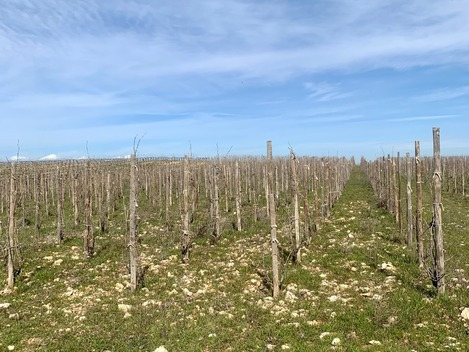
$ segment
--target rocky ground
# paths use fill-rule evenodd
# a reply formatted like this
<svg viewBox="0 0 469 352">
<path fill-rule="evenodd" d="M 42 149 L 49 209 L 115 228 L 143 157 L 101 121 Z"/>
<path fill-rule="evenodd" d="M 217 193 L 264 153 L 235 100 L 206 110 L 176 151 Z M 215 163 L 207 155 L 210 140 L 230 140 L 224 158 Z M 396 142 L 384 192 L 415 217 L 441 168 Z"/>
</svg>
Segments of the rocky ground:
<svg viewBox="0 0 469 352">
<path fill-rule="evenodd" d="M 38 244 L 35 258 L 29 259 L 14 292 L 4 292 L 0 297 L 0 350 L 39 351 L 312 351 L 468 351 L 469 300 L 468 260 L 453 260 L 448 283 L 448 295 L 436 297 L 430 281 L 416 266 L 414 252 L 403 243 L 391 216 L 376 206 L 371 190 L 361 174 L 355 174 L 321 230 L 303 250 L 301 264 L 291 264 L 284 258 L 281 269 L 283 279 L 281 296 L 274 300 L 270 292 L 270 238 L 267 225 L 264 231 L 225 234 L 219 243 L 211 246 L 205 238 L 195 242 L 189 265 L 181 264 L 176 244 L 164 249 L 156 247 L 155 239 L 165 232 L 165 228 L 147 223 L 142 224 L 141 266 L 146 268 L 143 285 L 135 295 L 130 292 L 126 261 L 126 238 L 117 229 L 97 238 L 97 253 L 90 261 L 84 258 L 79 239 L 72 239 L 62 245 Z M 289 235 L 280 229 L 279 238 L 283 248 L 288 247 Z"/>
</svg>

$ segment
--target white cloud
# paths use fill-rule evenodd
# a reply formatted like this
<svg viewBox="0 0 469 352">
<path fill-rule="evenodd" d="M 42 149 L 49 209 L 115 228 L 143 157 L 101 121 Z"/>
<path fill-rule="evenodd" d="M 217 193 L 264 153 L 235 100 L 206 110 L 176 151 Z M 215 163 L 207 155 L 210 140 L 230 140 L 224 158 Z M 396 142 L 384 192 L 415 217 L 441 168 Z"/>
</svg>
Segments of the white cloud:
<svg viewBox="0 0 469 352">
<path fill-rule="evenodd" d="M 9 160 L 14 161 L 24 161 L 29 159 L 29 158 L 25 156 L 16 155 L 9 157 Z"/>
<path fill-rule="evenodd" d="M 40 158 L 39 160 L 47 161 L 58 160 L 58 156 L 55 154 L 50 154 L 46 156 Z"/>
</svg>

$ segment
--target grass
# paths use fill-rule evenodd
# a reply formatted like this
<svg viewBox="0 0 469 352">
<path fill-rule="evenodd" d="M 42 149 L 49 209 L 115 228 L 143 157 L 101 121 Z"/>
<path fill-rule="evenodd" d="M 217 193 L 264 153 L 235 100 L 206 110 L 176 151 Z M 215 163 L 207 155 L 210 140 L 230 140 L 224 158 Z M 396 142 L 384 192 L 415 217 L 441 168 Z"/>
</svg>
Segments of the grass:
<svg viewBox="0 0 469 352">
<path fill-rule="evenodd" d="M 118 216 L 109 227 L 109 231 L 96 237 L 96 255 L 88 261 L 83 255 L 81 239 L 71 234 L 61 246 L 51 243 L 46 233 L 55 234 L 51 223 L 40 237 L 26 231 L 23 238 L 25 263 L 14 293 L 0 295 L 0 303 L 9 302 L 11 307 L 0 311 L 0 351 L 11 345 L 20 351 L 153 351 L 162 344 L 170 351 L 397 351 L 469 351 L 468 327 L 460 317 L 461 308 L 469 306 L 468 280 L 469 264 L 466 234 L 469 223 L 467 198 L 458 197 L 444 198 L 447 225 L 445 229 L 448 264 L 448 294 L 437 298 L 429 279 L 419 271 L 415 261 L 415 253 L 398 240 L 401 236 L 392 216 L 379 207 L 369 184 L 361 170 L 356 168 L 341 197 L 332 210 L 332 215 L 303 251 L 302 264 L 285 264 L 281 298 L 273 300 L 258 273 L 259 269 L 268 270 L 270 263 L 269 227 L 266 221 L 250 227 L 248 219 L 245 228 L 252 228 L 239 233 L 231 229 L 224 232 L 221 241 L 212 246 L 208 235 L 196 238 L 189 265 L 182 265 L 179 259 L 178 242 L 166 232 L 166 227 L 151 220 L 142 220 L 140 227 L 142 264 L 148 268 L 143 286 L 133 295 L 128 289 L 127 251 L 125 232 L 120 226 Z M 127 315 L 118 307 L 119 303 L 131 306 Z M 280 231 L 279 239 L 286 242 L 288 236 Z"/>
</svg>

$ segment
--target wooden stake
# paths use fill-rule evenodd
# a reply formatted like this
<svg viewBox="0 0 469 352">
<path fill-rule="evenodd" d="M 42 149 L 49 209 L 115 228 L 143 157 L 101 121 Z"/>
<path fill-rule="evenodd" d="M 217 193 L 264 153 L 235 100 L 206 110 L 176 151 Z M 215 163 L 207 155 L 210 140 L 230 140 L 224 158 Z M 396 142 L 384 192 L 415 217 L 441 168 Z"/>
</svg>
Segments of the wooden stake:
<svg viewBox="0 0 469 352">
<path fill-rule="evenodd" d="M 57 217 L 56 238 L 58 243 L 62 243 L 64 238 L 63 225 L 63 207 L 62 200 L 63 196 L 62 185 L 62 177 L 61 175 L 59 166 L 57 166 L 56 181 L 56 186 L 57 208 Z"/>
<path fill-rule="evenodd" d="M 424 268 L 424 256 L 423 233 L 423 216 L 422 193 L 422 173 L 421 169 L 422 169 L 420 157 L 420 142 L 415 140 L 415 155 L 416 177 L 416 191 L 417 195 L 416 214 L 416 232 L 417 248 L 419 268 Z"/>
<path fill-rule="evenodd" d="M 399 225 L 400 235 L 402 234 L 402 224 L 401 205 L 402 201 L 401 192 L 401 171 L 400 166 L 401 162 L 400 157 L 400 152 L 397 152 L 397 210 L 396 214 L 397 220 Z"/>
<path fill-rule="evenodd" d="M 271 239 L 272 261 L 272 288 L 273 292 L 272 293 L 274 298 L 278 297 L 280 292 L 279 275 L 278 250 L 277 230 L 276 219 L 275 198 L 273 192 L 269 196 L 270 213 L 271 227 Z"/>
<path fill-rule="evenodd" d="M 190 245 L 189 220 L 189 183 L 190 177 L 189 164 L 189 160 L 187 156 L 184 158 L 183 169 L 183 209 L 182 216 L 183 228 L 181 240 L 181 247 L 182 263 L 189 263 Z"/>
<path fill-rule="evenodd" d="M 436 284 L 438 294 L 445 294 L 445 267 L 443 242 L 442 219 L 441 213 L 442 209 L 441 190 L 442 174 L 441 168 L 440 145 L 440 128 L 433 128 L 433 160 L 434 164 L 433 183 L 434 196 L 433 203 L 433 225 L 434 255 L 434 284 Z"/>
<path fill-rule="evenodd" d="M 40 191 L 41 193 L 40 180 L 41 176 L 37 170 L 35 170 L 34 181 L 34 188 L 35 208 L 35 230 L 36 234 L 39 234 L 39 231 L 41 227 L 40 214 Z"/>
<path fill-rule="evenodd" d="M 266 202 L 267 216 L 269 216 L 270 209 L 269 202 L 269 195 L 271 191 L 272 193 L 273 175 L 273 169 L 272 171 L 273 165 L 273 158 L 272 145 L 272 141 L 268 140 L 270 141 L 267 141 L 267 155 L 268 171 L 266 168 L 265 175 L 265 188 Z"/>
<path fill-rule="evenodd" d="M 91 177 L 90 175 L 91 171 L 90 162 L 88 159 L 86 162 L 85 177 L 84 188 L 85 186 L 85 220 L 84 243 L 84 249 L 85 255 L 89 258 L 93 256 L 94 250 L 94 241 L 92 221 L 92 215 L 91 192 Z"/>
<path fill-rule="evenodd" d="M 412 199 L 411 178 L 412 174 L 411 165 L 410 153 L 406 153 L 406 176 L 407 182 L 406 187 L 406 191 L 407 199 L 406 197 L 407 205 L 407 246 L 410 247 L 412 246 L 413 233 L 412 232 L 413 227 L 412 210 Z"/>
<path fill-rule="evenodd" d="M 167 229 L 169 229 L 170 223 L 170 201 L 171 197 L 170 192 L 171 192 L 170 183 L 171 183 L 170 170 L 169 164 L 166 165 L 165 184 L 165 217 Z"/>
<path fill-rule="evenodd" d="M 268 178 L 267 183 L 268 189 L 270 192 L 267 201 L 268 208 L 270 217 L 271 227 L 271 239 L 272 261 L 272 288 L 273 298 L 277 298 L 280 292 L 279 275 L 278 251 L 277 228 L 276 219 L 276 215 L 275 198 L 272 185 L 273 179 L 273 165 L 272 146 L 272 142 L 268 140 L 267 145 L 267 174 Z"/>
<path fill-rule="evenodd" d="M 301 246 L 300 235 L 299 216 L 298 193 L 297 167 L 297 160 L 295 155 L 293 149 L 290 149 L 290 161 L 291 177 L 292 181 L 291 184 L 292 198 L 292 202 L 294 206 L 294 230 L 293 261 L 297 263 L 301 263 Z"/>
<path fill-rule="evenodd" d="M 130 160 L 130 177 L 129 222 L 129 250 L 130 254 L 129 258 L 130 272 L 130 287 L 132 292 L 136 292 L 138 283 L 137 277 L 138 269 L 138 252 L 137 247 L 138 243 L 137 224 L 137 189 L 138 185 L 136 157 L 135 153 L 132 153 Z"/>
<path fill-rule="evenodd" d="M 14 289 L 15 274 L 15 270 L 14 266 L 16 249 L 15 246 L 16 241 L 15 236 L 16 226 L 15 221 L 16 197 L 16 166 L 15 162 L 11 162 L 10 185 L 9 217 L 8 243 L 7 254 L 7 285 L 8 289 Z"/>
<path fill-rule="evenodd" d="M 237 225 L 237 230 L 240 231 L 242 230 L 241 215 L 241 185 L 240 174 L 239 165 L 238 161 L 236 161 L 235 166 L 235 171 L 236 201 L 236 205 Z"/>
<path fill-rule="evenodd" d="M 214 239 L 216 243 L 220 238 L 221 236 L 220 229 L 220 217 L 219 212 L 220 214 L 219 199 L 219 175 L 220 169 L 219 165 L 215 165 L 213 168 L 213 193 L 214 197 L 213 201 L 214 209 L 213 207 L 214 215 L 214 221 L 215 225 L 214 230 Z"/>
</svg>

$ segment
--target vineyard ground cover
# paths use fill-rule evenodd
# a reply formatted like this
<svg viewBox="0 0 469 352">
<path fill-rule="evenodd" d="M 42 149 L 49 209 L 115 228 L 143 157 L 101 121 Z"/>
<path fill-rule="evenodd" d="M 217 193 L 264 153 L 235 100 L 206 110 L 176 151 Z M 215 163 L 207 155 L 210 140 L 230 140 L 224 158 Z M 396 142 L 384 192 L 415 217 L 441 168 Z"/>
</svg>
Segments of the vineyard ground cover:
<svg viewBox="0 0 469 352">
<path fill-rule="evenodd" d="M 0 296 L 0 303 L 10 303 L 9 307 L 0 310 L 0 350 L 6 350 L 9 345 L 20 351 L 153 351 L 163 344 L 168 351 L 400 351 L 469 351 L 468 328 L 460 317 L 461 309 L 469 306 L 467 230 L 469 226 L 468 199 L 444 194 L 446 247 L 448 262 L 448 294 L 437 297 L 427 277 L 418 271 L 414 250 L 407 247 L 392 216 L 380 207 L 364 174 L 356 167 L 345 189 L 319 233 L 314 234 L 310 245 L 304 248 L 301 265 L 288 264 L 281 269 L 284 277 L 280 299 L 272 300 L 267 277 L 258 274 L 269 270 L 270 260 L 269 226 L 267 220 L 252 224 L 247 216 L 242 233 L 226 228 L 219 243 L 211 244 L 209 235 L 200 236 L 195 240 L 189 265 L 180 264 L 179 241 L 168 235 L 166 225 L 150 220 L 141 222 L 141 265 L 146 268 L 143 286 L 134 295 L 129 291 L 127 233 L 122 227 L 124 212 L 113 215 L 107 232 L 96 236 L 96 253 L 89 261 L 83 256 L 82 239 L 78 237 L 79 228 L 70 223 L 64 227 L 78 231 L 76 236 L 67 236 L 64 244 L 56 245 L 49 239 L 55 228 L 53 223 L 44 223 L 39 236 L 32 231 L 21 231 L 25 262 L 14 292 Z M 283 245 L 288 239 L 285 229 L 279 228 L 279 240 Z M 2 271 L 0 278 L 4 283 L 6 277 Z"/>
</svg>

